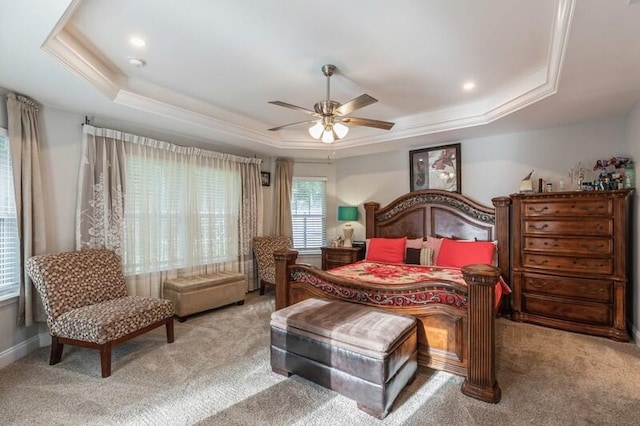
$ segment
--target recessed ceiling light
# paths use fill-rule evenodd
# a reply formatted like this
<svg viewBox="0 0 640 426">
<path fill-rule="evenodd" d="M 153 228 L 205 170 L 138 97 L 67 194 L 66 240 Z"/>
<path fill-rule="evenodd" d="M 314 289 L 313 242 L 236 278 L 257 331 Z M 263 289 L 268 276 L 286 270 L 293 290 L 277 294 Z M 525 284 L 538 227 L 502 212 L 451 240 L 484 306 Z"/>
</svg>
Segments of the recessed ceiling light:
<svg viewBox="0 0 640 426">
<path fill-rule="evenodd" d="M 146 63 L 143 59 L 137 58 L 129 58 L 129 60 L 128 60 L 130 64 L 139 68 L 144 66 Z"/>
<path fill-rule="evenodd" d="M 129 40 L 132 45 L 136 47 L 141 48 L 146 46 L 146 41 L 143 39 L 139 37 L 135 36 L 131 36 Z"/>
<path fill-rule="evenodd" d="M 465 91 L 469 91 L 475 88 L 475 83 L 470 81 L 463 84 L 463 88 Z"/>
</svg>

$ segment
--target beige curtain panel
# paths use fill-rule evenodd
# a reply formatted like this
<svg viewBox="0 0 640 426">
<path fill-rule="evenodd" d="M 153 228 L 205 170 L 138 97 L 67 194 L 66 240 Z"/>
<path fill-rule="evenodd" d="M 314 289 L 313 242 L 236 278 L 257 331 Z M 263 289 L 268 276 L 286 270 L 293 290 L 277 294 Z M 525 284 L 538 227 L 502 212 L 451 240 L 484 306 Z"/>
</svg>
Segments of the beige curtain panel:
<svg viewBox="0 0 640 426">
<path fill-rule="evenodd" d="M 40 131 L 39 109 L 37 104 L 29 98 L 11 93 L 7 95 L 8 128 L 15 193 L 18 233 L 20 244 L 20 291 L 19 296 L 18 325 L 30 326 L 36 322 L 42 322 L 46 320 L 40 299 L 25 269 L 25 263 L 27 259 L 34 255 L 44 254 L 46 250 L 46 240 L 43 195 L 39 157 L 39 146 L 41 142 Z"/>
<path fill-rule="evenodd" d="M 292 220 L 291 213 L 292 184 L 293 180 L 293 172 L 294 160 L 287 158 L 276 158 L 274 186 L 274 234 L 278 236 L 285 236 L 293 238 Z"/>
</svg>

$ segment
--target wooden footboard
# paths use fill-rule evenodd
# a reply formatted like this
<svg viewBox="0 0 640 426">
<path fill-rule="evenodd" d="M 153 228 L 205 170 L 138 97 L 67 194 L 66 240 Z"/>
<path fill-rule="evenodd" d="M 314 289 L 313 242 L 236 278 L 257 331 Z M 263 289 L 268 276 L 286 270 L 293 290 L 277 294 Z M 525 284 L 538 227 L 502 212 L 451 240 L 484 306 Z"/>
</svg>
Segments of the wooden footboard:
<svg viewBox="0 0 640 426">
<path fill-rule="evenodd" d="M 367 286 L 329 274 L 317 268 L 296 263 L 298 253 L 294 250 L 275 253 L 276 267 L 276 310 L 280 309 L 311 297 L 323 297 L 339 299 L 415 316 L 418 321 L 418 363 L 423 366 L 449 372 L 466 377 L 462 390 L 466 395 L 488 402 L 499 402 L 500 390 L 496 380 L 495 359 L 494 286 L 500 274 L 497 268 L 487 265 L 471 265 L 462 269 L 467 286 L 450 284 L 450 290 L 466 302 L 467 309 L 440 304 L 425 303 L 427 293 L 433 290 L 433 286 L 416 284 L 403 287 L 396 286 L 392 287 L 372 284 Z"/>
</svg>

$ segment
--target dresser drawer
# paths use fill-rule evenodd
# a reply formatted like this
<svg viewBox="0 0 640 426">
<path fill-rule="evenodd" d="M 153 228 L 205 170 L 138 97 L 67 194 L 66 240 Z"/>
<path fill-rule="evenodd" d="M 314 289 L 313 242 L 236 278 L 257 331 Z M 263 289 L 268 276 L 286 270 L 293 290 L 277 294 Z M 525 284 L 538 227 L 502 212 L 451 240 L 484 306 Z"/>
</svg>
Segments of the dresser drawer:
<svg viewBox="0 0 640 426">
<path fill-rule="evenodd" d="M 346 247 L 322 247 L 322 269 L 326 270 L 353 263 L 364 258 L 364 247 L 358 247 L 348 248 Z"/>
<path fill-rule="evenodd" d="M 594 199 L 590 200 L 584 199 L 578 200 L 563 200 L 531 202 L 523 203 L 523 212 L 525 216 L 533 217 L 558 216 L 608 216 L 613 214 L 613 204 L 611 199 Z"/>
<path fill-rule="evenodd" d="M 531 314 L 571 321 L 597 325 L 607 325 L 611 324 L 611 309 L 609 304 L 603 304 L 587 302 L 577 302 L 573 300 L 567 299 L 550 298 L 533 294 L 525 294 L 523 296 L 523 305 L 524 311 Z"/>
<path fill-rule="evenodd" d="M 606 280 L 582 279 L 575 278 L 555 277 L 538 274 L 531 274 L 525 273 L 522 282 L 522 291 L 526 293 L 537 293 L 555 296 L 568 297 L 606 303 L 612 302 L 613 282 Z"/>
<path fill-rule="evenodd" d="M 543 220 L 523 220 L 523 232 L 528 234 L 551 235 L 575 235 L 580 236 L 584 235 L 605 236 L 610 236 L 613 232 L 613 220 L 606 218 L 583 218 L 579 220 Z"/>
<path fill-rule="evenodd" d="M 542 268 L 548 270 L 571 272 L 580 272 L 600 274 L 611 274 L 613 271 L 613 262 L 612 258 L 596 258 L 568 256 L 555 256 L 531 254 L 525 253 L 522 257 L 523 266 L 534 268 Z"/>
<path fill-rule="evenodd" d="M 352 263 L 353 255 L 348 252 L 329 252 L 325 254 L 327 263 L 328 262 L 342 264 L 347 264 Z"/>
<path fill-rule="evenodd" d="M 525 236 L 523 239 L 523 250 L 530 252 L 561 253 L 565 253 L 591 255 L 602 255 L 611 254 L 613 250 L 612 239 L 603 237 L 597 238 L 559 238 L 545 237 Z"/>
</svg>

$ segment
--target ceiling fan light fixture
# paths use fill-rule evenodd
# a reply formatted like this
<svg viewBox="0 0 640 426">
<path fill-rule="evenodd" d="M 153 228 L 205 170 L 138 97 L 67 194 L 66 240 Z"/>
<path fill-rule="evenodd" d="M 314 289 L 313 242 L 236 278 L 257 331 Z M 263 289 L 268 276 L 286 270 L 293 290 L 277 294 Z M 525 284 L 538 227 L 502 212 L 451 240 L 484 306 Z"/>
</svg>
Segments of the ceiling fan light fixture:
<svg viewBox="0 0 640 426">
<path fill-rule="evenodd" d="M 335 140 L 335 136 L 336 136 L 332 128 L 325 128 L 323 133 L 322 136 L 322 142 L 328 144 L 333 143 Z"/>
<path fill-rule="evenodd" d="M 324 127 L 321 121 L 318 121 L 312 126 L 308 130 L 311 137 L 315 139 L 320 139 L 324 130 Z"/>
<path fill-rule="evenodd" d="M 333 124 L 333 130 L 337 136 L 338 139 L 343 139 L 348 134 L 349 130 L 349 128 L 345 125 L 339 122 L 337 122 Z"/>
<path fill-rule="evenodd" d="M 328 144 L 346 137 L 349 131 L 349 127 L 342 123 L 350 123 L 351 125 L 372 127 L 381 129 L 390 130 L 394 125 L 394 123 L 377 120 L 362 118 L 348 117 L 352 112 L 376 102 L 376 99 L 366 94 L 361 95 L 343 104 L 330 99 L 330 78 L 336 70 L 335 65 L 327 64 L 322 67 L 322 71 L 326 78 L 326 99 L 315 103 L 313 110 L 301 107 L 280 101 L 269 101 L 269 103 L 280 106 L 300 111 L 315 117 L 316 119 L 288 124 L 268 129 L 270 131 L 276 131 L 286 127 L 304 123 L 313 123 L 308 129 L 310 136 L 315 139 L 319 139 Z"/>
</svg>

